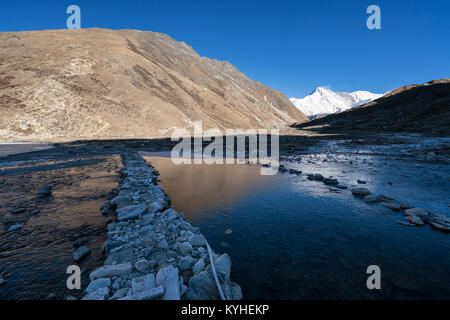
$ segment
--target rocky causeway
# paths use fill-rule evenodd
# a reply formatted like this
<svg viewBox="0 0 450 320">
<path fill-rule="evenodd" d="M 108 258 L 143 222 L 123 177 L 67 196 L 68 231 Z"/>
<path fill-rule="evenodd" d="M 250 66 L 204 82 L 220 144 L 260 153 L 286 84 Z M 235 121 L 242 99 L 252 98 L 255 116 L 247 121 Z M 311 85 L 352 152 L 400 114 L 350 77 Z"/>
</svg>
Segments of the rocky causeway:
<svg viewBox="0 0 450 320">
<path fill-rule="evenodd" d="M 102 208 L 106 211 L 111 207 L 117 212 L 117 219 L 108 225 L 108 238 L 104 246 L 106 257 L 104 265 L 89 274 L 91 281 L 82 300 L 153 300 L 157 299 L 168 300 L 207 300 L 223 298 L 227 300 L 240 300 L 243 296 L 240 286 L 230 280 L 231 260 L 228 254 L 212 254 L 216 274 L 222 292 L 221 294 L 216 283 L 206 240 L 199 230 L 184 220 L 183 215 L 170 208 L 170 197 L 156 184 L 159 173 L 136 152 L 122 154 L 123 167 L 120 173 L 120 184 L 117 190 L 118 195 L 104 204 Z"/>
</svg>

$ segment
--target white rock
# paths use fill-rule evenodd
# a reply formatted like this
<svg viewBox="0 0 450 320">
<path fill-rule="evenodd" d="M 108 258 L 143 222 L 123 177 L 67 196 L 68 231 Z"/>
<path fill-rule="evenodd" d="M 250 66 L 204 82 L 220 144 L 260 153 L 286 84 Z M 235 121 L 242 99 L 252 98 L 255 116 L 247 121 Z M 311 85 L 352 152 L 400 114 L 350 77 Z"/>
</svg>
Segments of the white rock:
<svg viewBox="0 0 450 320">
<path fill-rule="evenodd" d="M 151 263 L 145 259 L 144 259 L 137 261 L 134 265 L 135 269 L 139 271 L 140 272 L 142 272 L 149 268 L 151 265 Z"/>
<path fill-rule="evenodd" d="M 192 268 L 192 271 L 194 275 L 199 273 L 203 270 L 205 266 L 205 262 L 203 258 L 202 258 L 196 262 Z"/>
<path fill-rule="evenodd" d="M 183 242 L 178 245 L 178 249 L 181 253 L 183 255 L 189 254 L 193 249 L 191 244 L 188 242 Z"/>
<path fill-rule="evenodd" d="M 132 279 L 132 294 L 135 295 L 139 294 L 140 292 L 154 288 L 156 283 L 155 282 L 155 278 L 154 274 L 149 274 L 144 276 L 135 278 Z"/>
<path fill-rule="evenodd" d="M 89 293 L 82 298 L 82 300 L 107 300 L 109 297 L 109 289 L 106 287 L 102 288 L 100 288 L 93 292 Z"/>
<path fill-rule="evenodd" d="M 122 264 L 106 266 L 101 267 L 93 271 L 90 275 L 90 281 L 101 278 L 106 278 L 114 276 L 121 276 L 125 274 L 129 273 L 133 270 L 133 266 L 129 263 L 124 263 L 126 264 Z"/>
<path fill-rule="evenodd" d="M 181 259 L 179 263 L 179 267 L 181 271 L 185 271 L 191 269 L 191 268 L 194 264 L 195 263 L 195 259 L 190 256 L 186 256 Z"/>
<path fill-rule="evenodd" d="M 206 242 L 205 238 L 201 235 L 193 235 L 188 238 L 188 240 L 192 247 L 201 247 L 206 246 Z"/>
<path fill-rule="evenodd" d="M 101 288 L 108 287 L 110 286 L 111 282 L 110 278 L 100 278 L 91 282 L 85 291 L 88 293 L 91 293 L 96 291 Z"/>
<path fill-rule="evenodd" d="M 118 215 L 118 220 L 121 221 L 137 218 L 147 212 L 147 205 L 143 204 L 138 204 L 140 205 L 128 206 L 123 208 L 116 211 Z"/>
<path fill-rule="evenodd" d="M 180 292 L 180 286 L 178 276 L 178 269 L 171 265 L 166 267 L 159 270 L 156 277 L 156 285 L 164 287 L 164 295 L 161 300 L 180 300 L 181 297 Z"/>
<path fill-rule="evenodd" d="M 117 196 L 110 201 L 111 204 L 116 205 L 116 209 L 119 209 L 132 205 L 132 200 L 130 197 L 126 196 Z"/>
<path fill-rule="evenodd" d="M 164 293 L 164 288 L 163 286 L 159 286 L 154 288 L 144 290 L 134 294 L 133 295 L 132 297 L 137 300 L 154 300 L 163 297 Z"/>
</svg>

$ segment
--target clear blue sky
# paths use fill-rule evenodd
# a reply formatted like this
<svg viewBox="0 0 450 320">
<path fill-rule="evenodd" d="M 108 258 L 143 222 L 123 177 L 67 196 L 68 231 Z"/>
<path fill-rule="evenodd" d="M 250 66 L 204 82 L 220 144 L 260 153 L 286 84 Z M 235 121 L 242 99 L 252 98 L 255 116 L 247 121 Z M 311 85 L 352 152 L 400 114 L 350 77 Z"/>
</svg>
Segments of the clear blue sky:
<svg viewBox="0 0 450 320">
<path fill-rule="evenodd" d="M 334 90 L 347 91 L 364 89 L 376 92 L 382 92 L 413 83 L 421 83 L 434 79 L 450 77 L 450 0 L 391 0 L 387 1 L 325 0 L 294 1 L 238 0 L 189 0 L 177 1 L 173 0 L 83 1 L 25 1 L 2 1 L 0 8 L 0 31 L 62 29 L 66 27 L 66 9 L 69 4 L 80 5 L 82 17 L 81 28 L 98 27 L 116 29 L 136 29 L 162 32 L 191 45 L 200 55 L 229 61 L 251 78 L 283 92 L 289 97 L 300 97 L 309 93 L 319 85 L 329 86 Z M 368 30 L 366 26 L 366 7 L 376 3 L 381 9 L 381 30 Z"/>
</svg>

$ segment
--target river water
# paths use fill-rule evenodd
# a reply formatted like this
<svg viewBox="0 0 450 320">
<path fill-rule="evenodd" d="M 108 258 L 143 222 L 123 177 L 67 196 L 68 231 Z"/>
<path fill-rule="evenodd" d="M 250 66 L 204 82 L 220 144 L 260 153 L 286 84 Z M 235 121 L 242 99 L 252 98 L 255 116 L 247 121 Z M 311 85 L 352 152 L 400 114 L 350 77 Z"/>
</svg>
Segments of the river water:
<svg viewBox="0 0 450 320">
<path fill-rule="evenodd" d="M 405 219 L 403 213 L 386 208 L 378 204 L 369 204 L 351 194 L 349 190 L 340 190 L 316 181 L 308 181 L 305 175 L 282 174 L 261 177 L 259 167 L 247 165 L 174 165 L 170 158 L 154 154 L 145 158 L 160 171 L 161 187 L 172 197 L 172 207 L 184 214 L 186 219 L 201 230 L 216 251 L 229 253 L 232 259 L 232 279 L 241 285 L 246 299 L 450 299 L 450 234 L 433 229 L 428 226 L 418 227 L 398 224 Z M 314 154 L 287 159 L 286 167 L 301 169 L 306 173 L 321 173 L 325 176 L 333 175 L 350 188 L 358 185 L 356 179 L 364 179 L 367 184 L 359 185 L 410 204 L 449 215 L 448 199 L 450 183 L 449 167 L 440 163 L 421 163 L 406 157 L 390 156 L 400 154 L 391 147 L 362 152 L 345 151 L 345 141 L 327 143 Z M 366 272 L 369 265 L 378 265 L 381 271 L 381 290 L 369 291 L 365 282 L 369 276 Z M 224 235 L 225 229 L 233 229 L 232 235 Z"/>
</svg>

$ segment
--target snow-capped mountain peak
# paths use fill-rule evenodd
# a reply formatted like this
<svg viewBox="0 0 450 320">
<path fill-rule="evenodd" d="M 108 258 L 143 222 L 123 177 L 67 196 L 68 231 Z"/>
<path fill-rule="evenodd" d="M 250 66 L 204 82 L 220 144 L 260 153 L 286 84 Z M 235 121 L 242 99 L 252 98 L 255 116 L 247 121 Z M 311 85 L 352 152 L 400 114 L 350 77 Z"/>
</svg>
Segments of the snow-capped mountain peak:
<svg viewBox="0 0 450 320">
<path fill-rule="evenodd" d="M 381 97 L 386 94 L 375 94 L 368 91 L 340 92 L 335 92 L 325 87 L 319 87 L 310 94 L 302 98 L 292 98 L 290 99 L 293 104 L 306 115 L 311 118 L 321 115 L 325 115 L 344 111 L 359 105 L 365 104 Z"/>
</svg>

